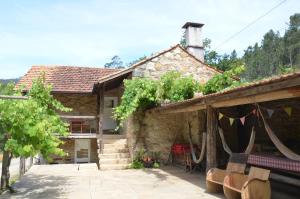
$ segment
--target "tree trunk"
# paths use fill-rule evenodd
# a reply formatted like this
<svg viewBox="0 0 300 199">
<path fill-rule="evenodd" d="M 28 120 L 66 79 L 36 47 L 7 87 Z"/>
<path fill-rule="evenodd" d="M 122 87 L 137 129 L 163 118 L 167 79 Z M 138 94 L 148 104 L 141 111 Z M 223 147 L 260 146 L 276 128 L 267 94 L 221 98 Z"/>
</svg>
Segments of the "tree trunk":
<svg viewBox="0 0 300 199">
<path fill-rule="evenodd" d="M 291 69 L 293 67 L 293 63 L 292 56 L 292 51 L 289 52 L 289 57 Z"/>
<path fill-rule="evenodd" d="M 10 174 L 9 170 L 10 164 L 12 158 L 12 154 L 9 152 L 4 150 L 3 153 L 2 167 L 1 182 L 1 190 L 4 190 L 8 188 L 10 189 L 9 184 Z"/>
<path fill-rule="evenodd" d="M 214 109 L 209 105 L 208 104 L 206 111 L 207 109 L 207 162 L 206 171 L 217 166 L 216 153 L 216 141 L 217 123 L 217 117 Z"/>
<path fill-rule="evenodd" d="M 26 161 L 25 157 L 20 157 L 19 171 L 19 175 L 20 177 L 24 175 L 26 170 L 26 164 L 25 166 L 26 162 Z"/>
</svg>

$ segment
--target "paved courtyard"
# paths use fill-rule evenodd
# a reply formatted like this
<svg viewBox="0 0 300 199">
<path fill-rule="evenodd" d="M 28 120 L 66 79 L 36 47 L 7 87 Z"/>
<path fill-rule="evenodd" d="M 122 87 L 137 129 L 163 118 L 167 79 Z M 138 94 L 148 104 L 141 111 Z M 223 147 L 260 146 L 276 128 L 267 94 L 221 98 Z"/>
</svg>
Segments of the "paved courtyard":
<svg viewBox="0 0 300 199">
<path fill-rule="evenodd" d="M 102 171 L 98 171 L 95 164 L 88 164 L 74 165 L 71 164 L 67 165 L 34 165 L 23 178 L 18 182 L 14 184 L 14 188 L 18 191 L 15 195 L 7 193 L 0 198 L 44 198 L 81 198 L 79 199 L 92 198 L 111 199 L 115 198 L 130 199 L 139 199 L 156 198 L 163 199 L 167 198 L 174 199 L 191 199 L 195 198 L 208 199 L 224 198 L 222 195 L 213 195 L 205 192 L 205 185 L 204 176 L 198 173 L 189 174 L 185 172 L 181 169 L 173 167 L 166 167 L 162 169 L 128 170 Z"/>
</svg>

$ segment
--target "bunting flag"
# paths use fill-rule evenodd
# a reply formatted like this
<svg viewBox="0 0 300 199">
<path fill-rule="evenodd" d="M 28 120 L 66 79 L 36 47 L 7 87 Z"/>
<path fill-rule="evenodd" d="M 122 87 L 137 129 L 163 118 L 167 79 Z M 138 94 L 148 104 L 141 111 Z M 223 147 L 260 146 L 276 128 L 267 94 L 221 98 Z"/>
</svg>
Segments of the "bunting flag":
<svg viewBox="0 0 300 199">
<path fill-rule="evenodd" d="M 234 121 L 234 118 L 229 118 L 230 123 L 231 127 Z"/>
<path fill-rule="evenodd" d="M 292 110 L 292 108 L 290 107 L 284 107 L 285 112 L 290 116 L 291 116 Z"/>
<path fill-rule="evenodd" d="M 219 119 L 220 121 L 223 117 L 223 114 L 221 113 L 219 113 Z"/>
<path fill-rule="evenodd" d="M 267 111 L 269 118 L 271 118 L 274 112 L 274 110 L 272 109 L 267 109 Z"/>
<path fill-rule="evenodd" d="M 240 120 L 243 126 L 245 122 L 245 116 L 243 117 L 241 117 Z"/>
</svg>

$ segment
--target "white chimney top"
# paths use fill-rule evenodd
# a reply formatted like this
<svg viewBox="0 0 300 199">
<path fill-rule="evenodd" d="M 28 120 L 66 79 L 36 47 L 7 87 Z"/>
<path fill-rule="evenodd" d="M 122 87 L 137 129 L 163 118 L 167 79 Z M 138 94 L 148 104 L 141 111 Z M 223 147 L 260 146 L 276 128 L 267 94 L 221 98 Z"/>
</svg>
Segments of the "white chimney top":
<svg viewBox="0 0 300 199">
<path fill-rule="evenodd" d="M 186 41 L 186 45 L 187 51 L 203 62 L 204 62 L 204 51 L 202 39 L 201 34 L 202 28 L 204 25 L 205 24 L 191 22 L 187 22 L 182 28 L 187 29 L 185 30 L 185 34 L 184 36 Z"/>
</svg>

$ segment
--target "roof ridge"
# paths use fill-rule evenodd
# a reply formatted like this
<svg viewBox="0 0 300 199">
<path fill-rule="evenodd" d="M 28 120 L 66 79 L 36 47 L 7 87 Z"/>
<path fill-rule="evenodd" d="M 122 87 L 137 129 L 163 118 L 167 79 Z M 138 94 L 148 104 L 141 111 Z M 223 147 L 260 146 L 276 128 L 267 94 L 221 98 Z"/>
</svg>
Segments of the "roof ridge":
<svg viewBox="0 0 300 199">
<path fill-rule="evenodd" d="M 31 68 L 56 68 L 60 67 L 71 68 L 77 68 L 92 69 L 97 69 L 112 70 L 120 70 L 120 71 L 124 69 L 110 68 L 105 68 L 102 66 L 103 67 L 99 66 L 82 66 L 66 65 L 32 65 Z"/>
<path fill-rule="evenodd" d="M 167 49 L 161 51 L 154 54 L 149 57 L 147 57 L 144 59 L 134 64 L 133 64 L 127 68 L 124 69 L 116 72 L 110 75 L 105 76 L 99 79 L 98 82 L 98 83 L 102 83 L 107 79 L 113 78 L 111 77 L 114 76 L 119 75 L 117 74 L 123 75 L 123 73 L 127 71 L 130 72 L 137 67 L 162 55 L 178 47 L 185 52 L 191 57 L 193 58 L 200 63 L 210 69 L 216 72 L 223 73 L 224 71 L 218 69 L 203 62 L 190 53 L 179 44 L 177 44 L 172 46 Z"/>
<path fill-rule="evenodd" d="M 225 72 L 221 70 L 216 68 L 216 67 L 210 65 L 202 61 L 198 58 L 189 52 L 179 44 L 178 43 L 179 47 L 180 48 L 185 52 L 191 57 L 194 58 L 194 59 L 202 64 L 207 67 L 214 70 L 215 71 L 220 73 L 224 73 Z"/>
</svg>

